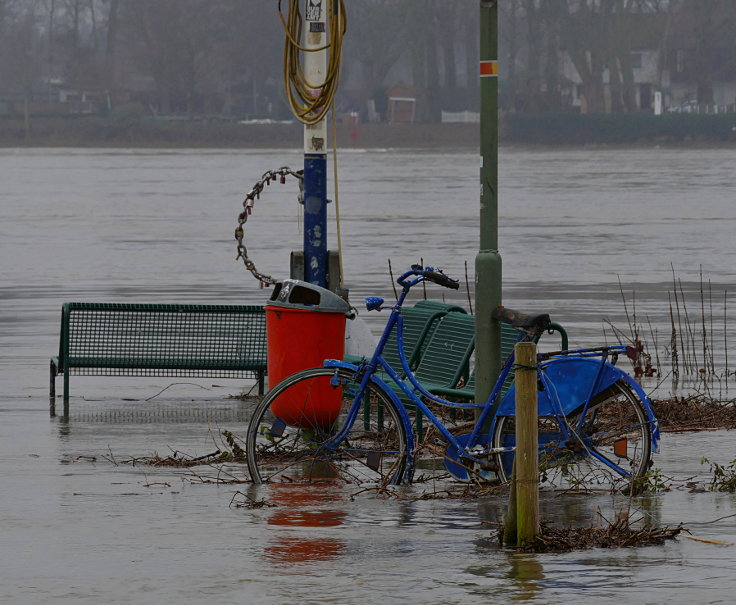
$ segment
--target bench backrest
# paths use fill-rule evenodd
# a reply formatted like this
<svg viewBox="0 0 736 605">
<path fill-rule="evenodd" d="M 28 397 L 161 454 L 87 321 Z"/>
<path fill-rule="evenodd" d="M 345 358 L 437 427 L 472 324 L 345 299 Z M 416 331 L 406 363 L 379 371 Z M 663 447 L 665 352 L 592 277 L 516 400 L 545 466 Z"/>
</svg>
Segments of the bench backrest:
<svg viewBox="0 0 736 605">
<path fill-rule="evenodd" d="M 475 317 L 464 313 L 449 312 L 439 322 L 424 351 L 415 374 L 420 383 L 424 382 L 445 387 L 454 387 L 462 376 L 467 376 L 468 363 L 475 345 Z"/>
<path fill-rule="evenodd" d="M 415 367 L 418 362 L 422 344 L 427 341 L 439 319 L 444 315 L 444 311 L 433 308 L 404 307 L 401 311 L 403 323 L 403 333 L 404 351 L 410 367 Z M 382 355 L 396 371 L 401 374 L 401 364 L 398 351 L 398 343 L 395 329 L 389 336 Z"/>
<path fill-rule="evenodd" d="M 246 370 L 263 368 L 266 362 L 266 343 L 265 314 L 262 307 L 255 305 L 232 306 L 227 305 L 128 304 L 108 303 L 65 303 L 62 310 L 62 323 L 59 362 L 62 370 L 66 363 L 71 367 L 141 368 Z"/>
<path fill-rule="evenodd" d="M 431 300 L 420 300 L 415 303 L 414 308 L 417 309 L 433 309 L 442 313 L 443 316 L 448 313 L 452 312 L 464 314 L 468 312 L 461 306 L 454 304 Z M 421 340 L 417 353 L 415 366 L 418 364 L 424 351 L 430 340 L 432 332 L 438 324 L 436 321 L 422 342 Z"/>
<path fill-rule="evenodd" d="M 510 354 L 514 352 L 514 348 L 517 341 L 519 333 L 516 329 L 505 323 L 501 323 L 501 345 L 500 358 L 501 364 L 505 364 Z M 567 334 L 563 327 L 555 322 L 551 322 L 547 329 L 549 332 L 555 331 L 559 333 L 561 338 L 561 349 L 565 351 L 568 347 L 568 339 Z M 467 398 L 472 400 L 475 387 L 475 370 L 470 373 L 467 383 L 463 385 L 462 390 L 467 392 Z M 510 388 L 514 380 L 514 370 L 512 368 L 503 384 L 499 395 L 503 396 Z M 535 342 L 538 342 L 538 337 Z"/>
<path fill-rule="evenodd" d="M 518 331 L 506 324 L 501 323 L 501 340 L 500 361 L 504 365 L 508 357 L 513 352 L 518 336 Z M 468 398 L 472 400 L 475 387 L 475 372 L 473 369 L 467 381 L 462 388 L 464 391 L 468 391 Z M 508 390 L 513 382 L 514 376 L 513 368 L 503 383 L 501 390 L 502 396 Z"/>
</svg>

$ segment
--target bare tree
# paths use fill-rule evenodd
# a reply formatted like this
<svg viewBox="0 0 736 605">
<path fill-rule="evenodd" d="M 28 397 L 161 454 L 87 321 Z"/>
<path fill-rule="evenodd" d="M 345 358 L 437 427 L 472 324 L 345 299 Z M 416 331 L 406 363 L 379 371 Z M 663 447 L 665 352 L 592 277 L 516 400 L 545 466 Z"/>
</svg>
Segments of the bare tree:
<svg viewBox="0 0 736 605">
<path fill-rule="evenodd" d="M 479 75 L 478 71 L 479 51 L 479 6 L 475 3 L 461 3 L 458 8 L 459 16 L 457 21 L 458 35 L 462 41 L 462 45 L 464 53 L 466 77 L 466 105 L 470 108 L 475 108 L 479 106 Z M 506 4 L 502 2 L 501 7 Z"/>
<path fill-rule="evenodd" d="M 12 21 L 14 16 L 14 9 L 17 3 L 17 0 L 0 0 L 0 27 Z"/>
<path fill-rule="evenodd" d="M 7 13 L 3 14 L 3 20 L 0 24 L 5 29 L 0 40 L 0 54 L 4 59 L 0 64 L 0 73 L 5 86 L 18 91 L 22 96 L 23 102 L 24 129 L 27 138 L 30 133 L 30 104 L 33 98 L 34 86 L 41 72 L 42 64 L 39 51 L 41 41 L 37 32 L 37 16 L 32 5 L 14 18 Z"/>
<path fill-rule="evenodd" d="M 249 0 L 0 0 L 0 70 L 4 75 L 0 87 L 19 86 L 18 55 L 24 47 L 34 54 L 22 87 L 45 87 L 51 98 L 52 83 L 61 79 L 78 90 L 107 91 L 114 106 L 123 91 L 165 112 L 263 112 L 283 104 L 282 59 L 284 36 L 278 16 L 278 3 Z M 585 112 L 631 112 L 637 110 L 637 86 L 632 56 L 642 45 L 661 49 L 663 56 L 680 56 L 689 76 L 696 79 L 700 103 L 714 102 L 714 82 L 731 77 L 736 60 L 736 3 L 732 0 L 515 0 L 499 3 L 502 89 L 501 107 L 525 111 L 562 111 L 562 59 L 569 58 L 580 76 Z M 478 107 L 478 1 L 419 0 L 349 0 L 343 66 L 358 90 L 350 91 L 356 101 L 378 96 L 378 92 L 399 81 L 413 85 L 421 108 L 420 120 L 438 121 L 442 109 Z"/>
<path fill-rule="evenodd" d="M 734 59 L 736 48 L 736 4 L 731 0 L 679 0 L 673 3 L 674 15 L 668 44 L 674 51 L 682 53 L 683 71 L 692 76 L 697 84 L 697 100 L 699 104 L 714 104 L 714 81 L 728 76 L 735 71 L 736 63 Z"/>
<path fill-rule="evenodd" d="M 406 2 L 402 3 L 392 0 L 352 0 L 348 5 L 348 28 L 345 41 L 345 65 L 357 64 L 362 82 L 362 95 L 368 98 L 377 94 L 383 87 L 388 74 L 409 47 L 413 38 L 410 26 L 412 19 L 421 8 L 420 3 L 411 3 L 418 5 L 413 7 Z"/>
</svg>

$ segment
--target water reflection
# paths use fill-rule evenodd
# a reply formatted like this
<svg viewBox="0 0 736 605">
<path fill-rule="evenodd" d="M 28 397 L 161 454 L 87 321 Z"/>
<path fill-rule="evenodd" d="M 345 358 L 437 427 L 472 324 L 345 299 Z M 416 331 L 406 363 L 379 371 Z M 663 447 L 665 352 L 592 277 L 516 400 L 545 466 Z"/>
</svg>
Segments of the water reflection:
<svg viewBox="0 0 736 605">
<path fill-rule="evenodd" d="M 508 553 L 507 555 L 509 566 L 507 577 L 512 580 L 515 590 L 511 600 L 516 600 L 521 601 L 534 599 L 542 590 L 539 581 L 544 579 L 543 567 L 537 556 L 532 554 Z"/>
<path fill-rule="evenodd" d="M 342 508 L 334 508 L 339 499 L 335 491 L 329 484 L 309 488 L 302 485 L 290 484 L 275 484 L 268 486 L 268 500 L 276 505 L 266 520 L 267 524 L 278 529 L 264 548 L 263 557 L 275 566 L 289 566 L 301 563 L 321 562 L 338 559 L 343 555 L 347 546 L 346 542 L 331 535 L 326 531 L 318 531 L 341 526 L 344 522 L 347 514 Z M 303 532 L 300 528 L 318 530 Z"/>
<path fill-rule="evenodd" d="M 320 562 L 337 559 L 343 554 L 346 544 L 342 541 L 329 538 L 313 538 L 307 539 L 296 536 L 282 536 L 278 540 L 272 541 L 266 547 L 264 551 L 264 557 L 276 566 L 290 566 L 297 563 Z"/>
</svg>

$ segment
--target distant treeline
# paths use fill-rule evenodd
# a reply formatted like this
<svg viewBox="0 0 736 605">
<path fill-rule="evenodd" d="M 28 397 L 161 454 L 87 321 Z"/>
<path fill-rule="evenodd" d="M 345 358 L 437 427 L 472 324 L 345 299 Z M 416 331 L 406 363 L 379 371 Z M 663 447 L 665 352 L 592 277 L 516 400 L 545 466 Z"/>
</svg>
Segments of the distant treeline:
<svg viewBox="0 0 736 605">
<path fill-rule="evenodd" d="M 0 0 L 0 113 L 42 113 L 63 102 L 68 111 L 106 113 L 125 103 L 136 102 L 150 114 L 226 115 L 283 118 L 288 116 L 281 79 L 284 36 L 277 8 L 288 3 L 271 0 Z M 647 69 L 648 54 L 638 66 L 642 49 L 654 51 L 652 87 L 663 86 L 665 70 L 691 80 L 698 104 L 714 104 L 714 82 L 736 81 L 736 3 L 732 0 L 515 0 L 499 2 L 501 108 L 522 113 L 581 111 L 580 98 L 587 113 L 633 113 L 643 109 L 635 71 Z M 417 120 L 425 122 L 440 121 L 441 111 L 478 110 L 478 0 L 351 0 L 347 2 L 348 20 L 338 110 L 365 113 L 370 99 L 379 119 L 387 116 L 387 95 L 393 85 L 409 85 L 417 101 Z M 579 81 L 568 77 L 573 67 Z"/>
</svg>

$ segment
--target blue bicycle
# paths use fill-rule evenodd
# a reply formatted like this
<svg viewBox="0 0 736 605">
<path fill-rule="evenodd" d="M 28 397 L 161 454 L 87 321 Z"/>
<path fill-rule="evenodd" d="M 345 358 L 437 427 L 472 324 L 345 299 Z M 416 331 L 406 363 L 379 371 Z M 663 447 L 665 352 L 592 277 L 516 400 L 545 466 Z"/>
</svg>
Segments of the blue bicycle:
<svg viewBox="0 0 736 605">
<path fill-rule="evenodd" d="M 401 308 L 412 287 L 425 280 L 456 290 L 459 284 L 439 270 L 414 266 L 397 280 L 402 289 L 372 357 L 357 365 L 326 359 L 323 366 L 298 372 L 275 385 L 256 408 L 247 428 L 246 448 L 249 470 L 254 483 L 275 482 L 299 483 L 332 482 L 384 485 L 411 482 L 417 466 L 451 475 L 461 481 L 505 481 L 510 477 L 515 453 L 515 389 L 503 387 L 514 370 L 513 354 L 506 360 L 487 402 L 455 402 L 433 395 L 416 380 L 404 353 Z M 539 473 L 543 484 L 560 489 L 624 489 L 647 472 L 659 443 L 659 428 L 650 401 L 639 385 L 615 364 L 619 356 L 632 352 L 624 345 L 538 354 Z M 493 313 L 496 319 L 510 324 L 519 331 L 518 341 L 537 340 L 550 322 L 548 314 L 530 316 L 500 307 Z M 395 331 L 402 368 L 393 368 L 382 355 L 390 334 Z M 427 431 L 422 448 L 417 445 L 411 415 L 421 413 L 435 429 Z M 376 296 L 366 299 L 369 310 L 380 309 L 384 301 Z M 417 451 L 433 451 L 430 460 L 417 460 Z M 385 375 L 396 385 L 401 398 L 386 384 Z"/>
</svg>

